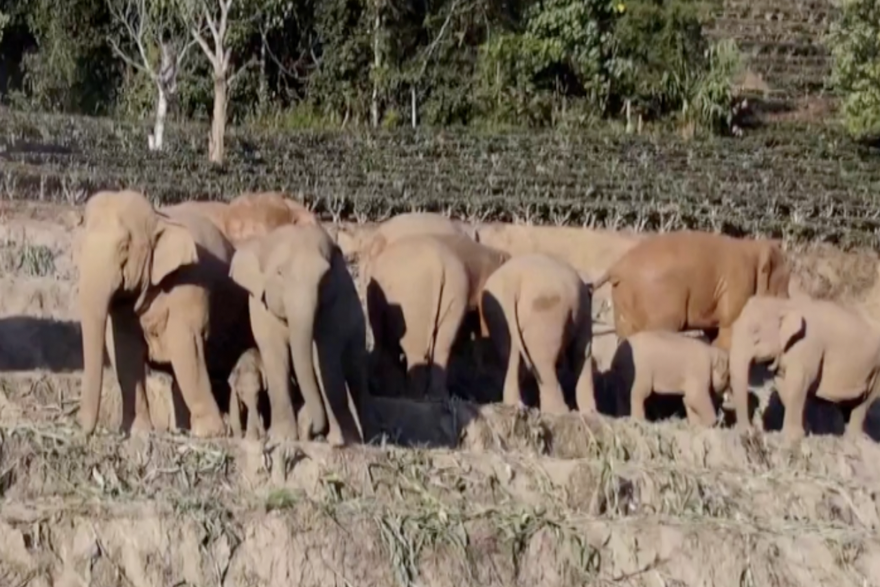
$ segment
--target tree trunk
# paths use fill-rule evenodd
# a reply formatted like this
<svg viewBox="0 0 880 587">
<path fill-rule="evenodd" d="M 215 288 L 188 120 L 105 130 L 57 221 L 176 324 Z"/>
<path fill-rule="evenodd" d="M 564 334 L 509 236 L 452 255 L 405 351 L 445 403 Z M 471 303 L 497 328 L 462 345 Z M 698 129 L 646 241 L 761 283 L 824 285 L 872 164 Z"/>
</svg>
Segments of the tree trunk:
<svg viewBox="0 0 880 587">
<path fill-rule="evenodd" d="M 414 130 L 417 126 L 417 98 L 416 89 L 414 85 L 411 88 L 411 125 Z"/>
<path fill-rule="evenodd" d="M 148 140 L 148 145 L 150 150 L 159 151 L 163 150 L 164 138 L 164 133 L 165 123 L 168 111 L 168 98 L 164 89 L 160 85 L 158 88 L 158 95 L 156 115 L 154 131 L 150 136 Z"/>
<path fill-rule="evenodd" d="M 225 75 L 219 75 L 215 73 L 214 80 L 214 100 L 211 133 L 209 139 L 209 159 L 211 163 L 218 164 L 222 164 L 225 156 L 225 139 L 227 108 L 227 81 Z"/>
<path fill-rule="evenodd" d="M 373 48 L 374 54 L 373 67 L 374 71 L 378 71 L 382 63 L 380 51 L 381 50 L 380 41 L 381 20 L 380 9 L 377 2 L 373 36 Z M 379 126 L 379 79 L 374 79 L 373 84 L 371 104 L 371 119 L 372 127 L 375 128 Z"/>
</svg>

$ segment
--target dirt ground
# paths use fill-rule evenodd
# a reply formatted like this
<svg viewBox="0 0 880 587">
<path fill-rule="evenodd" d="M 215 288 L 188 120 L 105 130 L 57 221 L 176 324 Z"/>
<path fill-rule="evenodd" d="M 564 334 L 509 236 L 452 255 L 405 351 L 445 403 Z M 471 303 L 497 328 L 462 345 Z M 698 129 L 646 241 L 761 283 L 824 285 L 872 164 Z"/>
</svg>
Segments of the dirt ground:
<svg viewBox="0 0 880 587">
<path fill-rule="evenodd" d="M 777 432 L 782 411 L 766 386 L 755 388 L 769 431 L 743 435 L 726 428 L 698 430 L 677 419 L 639 424 L 613 418 L 553 417 L 465 401 L 417 402 L 378 397 L 369 404 L 364 424 L 370 445 L 335 450 L 323 443 L 273 444 L 235 440 L 197 441 L 173 430 L 169 379 L 151 374 L 148 393 L 158 432 L 149 439 L 128 440 L 107 431 L 85 440 L 75 423 L 82 360 L 76 311 L 74 254 L 80 213 L 72 207 L 0 204 L 0 551 L 0 585 L 29 587 L 182 586 L 391 586 L 524 585 L 745 586 L 880 585 L 880 468 L 880 448 L 874 441 L 841 439 L 843 417 L 830 405 L 817 403 L 808 408 L 810 435 L 795 451 L 784 450 Z M 876 253 L 842 253 L 828 246 L 790 250 L 796 271 L 791 294 L 841 299 L 880 323 L 880 294 Z M 487 225 L 480 228 L 481 241 L 517 253 L 537 250 L 559 254 L 587 278 L 595 278 L 640 236 L 569 228 Z M 331 227 L 344 251 L 355 261 L 371 227 Z M 112 430 L 119 424 L 118 388 L 107 373 L 100 422 Z M 606 368 L 616 342 L 613 335 L 598 335 L 594 344 L 599 369 Z M 597 334 L 610 327 L 608 290 L 596 294 Z M 880 438 L 880 412 L 869 415 L 868 432 Z"/>
</svg>

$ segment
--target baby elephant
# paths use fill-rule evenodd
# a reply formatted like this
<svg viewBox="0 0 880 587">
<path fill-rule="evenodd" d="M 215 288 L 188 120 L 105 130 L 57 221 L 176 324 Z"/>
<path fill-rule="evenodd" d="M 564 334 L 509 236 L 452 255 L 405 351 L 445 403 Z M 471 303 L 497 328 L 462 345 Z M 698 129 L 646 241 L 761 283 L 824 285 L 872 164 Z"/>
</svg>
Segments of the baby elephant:
<svg viewBox="0 0 880 587">
<path fill-rule="evenodd" d="M 521 359 L 537 380 L 540 391 L 540 406 L 542 411 L 557 414 L 569 412 L 569 408 L 558 379 L 556 368 L 560 358 L 567 358 L 577 379 L 575 394 L 578 409 L 584 413 L 595 413 L 596 407 L 592 367 L 592 329 L 591 310 L 592 290 L 590 284 L 585 284 L 573 268 L 560 260 L 544 254 L 527 254 L 511 258 L 487 278 L 479 301 L 482 329 L 488 333 L 499 355 L 508 361 L 503 393 L 504 404 L 517 405 L 521 403 L 520 378 Z"/>
<path fill-rule="evenodd" d="M 234 436 L 242 437 L 240 408 L 243 404 L 247 410 L 247 417 L 245 439 L 259 439 L 265 435 L 265 430 L 258 411 L 258 403 L 259 393 L 269 389 L 258 348 L 252 348 L 241 355 L 229 378 L 231 394 L 230 399 L 229 415 Z"/>
<path fill-rule="evenodd" d="M 713 426 L 716 420 L 717 412 L 712 400 L 713 394 L 717 396 L 727 388 L 729 383 L 729 365 L 727 352 L 704 341 L 681 333 L 665 331 L 641 331 L 624 339 L 618 347 L 612 360 L 610 374 L 615 388 L 618 415 L 626 414 L 626 399 L 629 395 L 631 418 L 645 421 L 645 402 L 652 392 L 665 395 L 682 395 L 689 423 L 697 425 Z"/>
<path fill-rule="evenodd" d="M 808 397 L 816 397 L 852 407 L 846 431 L 848 436 L 861 437 L 868 408 L 880 394 L 880 329 L 850 309 L 831 301 L 811 299 L 788 299 L 756 295 L 748 300 L 734 325 L 730 356 L 731 370 L 731 388 L 737 416 L 737 428 L 746 429 L 750 427 L 748 408 L 748 377 L 752 362 L 769 362 L 785 413 L 782 431 L 788 443 L 796 443 L 805 433 L 803 422 L 805 405 Z"/>
</svg>

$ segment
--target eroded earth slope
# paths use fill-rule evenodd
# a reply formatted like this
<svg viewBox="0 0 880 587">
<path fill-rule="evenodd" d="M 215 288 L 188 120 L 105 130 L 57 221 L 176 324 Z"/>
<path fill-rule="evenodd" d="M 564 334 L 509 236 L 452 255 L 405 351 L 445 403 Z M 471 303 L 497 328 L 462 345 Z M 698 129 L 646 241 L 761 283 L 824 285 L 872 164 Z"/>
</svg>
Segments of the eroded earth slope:
<svg viewBox="0 0 880 587">
<path fill-rule="evenodd" d="M 322 443 L 278 445 L 232 440 L 196 441 L 176 432 L 159 432 L 149 439 L 125 440 L 106 431 L 86 441 L 75 424 L 81 364 L 74 265 L 76 210 L 59 207 L 4 205 L 0 215 L 0 584 L 15 586 L 344 586 L 558 586 L 569 585 L 708 586 L 880 585 L 880 449 L 873 440 L 846 441 L 831 434 L 809 436 L 796 451 L 782 451 L 777 433 L 740 434 L 728 429 L 696 430 L 679 421 L 638 425 L 614 419 L 553 418 L 459 401 L 424 403 L 375 398 L 364 423 L 372 445 L 335 450 Z M 823 249 L 795 253 L 797 276 L 792 292 L 846 299 L 872 317 L 879 315 L 875 257 Z M 564 255 L 586 276 L 595 276 L 638 237 L 568 229 L 492 226 L 481 232 L 481 240 L 519 252 L 542 249 Z M 155 423 L 166 431 L 171 423 L 168 379 L 151 375 L 149 389 Z M 844 422 L 831 406 L 813 405 L 808 416 L 815 432 L 838 432 Z M 119 419 L 114 378 L 106 377 L 101 423 L 114 429 Z M 340 244 L 354 256 L 369 229 L 344 227 L 337 230 Z M 610 335 L 596 340 L 599 367 L 606 365 L 615 341 Z M 607 292 L 599 293 L 594 310 L 607 319 Z M 880 418 L 870 415 L 869 431 L 880 430 Z"/>
</svg>

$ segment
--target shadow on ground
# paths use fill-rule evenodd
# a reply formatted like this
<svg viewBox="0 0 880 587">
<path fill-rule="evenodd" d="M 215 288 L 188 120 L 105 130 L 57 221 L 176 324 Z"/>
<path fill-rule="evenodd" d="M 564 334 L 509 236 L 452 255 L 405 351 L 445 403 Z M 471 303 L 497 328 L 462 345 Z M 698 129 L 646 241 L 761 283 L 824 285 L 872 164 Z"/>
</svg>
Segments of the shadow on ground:
<svg viewBox="0 0 880 587">
<path fill-rule="evenodd" d="M 15 316 L 0 319 L 0 371 L 47 370 L 58 373 L 81 371 L 83 367 L 81 333 L 80 326 L 78 322 L 28 316 Z M 106 355 L 104 364 L 109 364 Z"/>
</svg>

